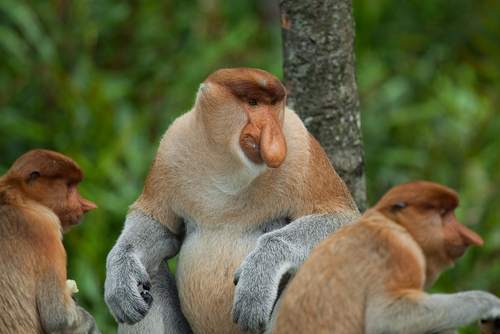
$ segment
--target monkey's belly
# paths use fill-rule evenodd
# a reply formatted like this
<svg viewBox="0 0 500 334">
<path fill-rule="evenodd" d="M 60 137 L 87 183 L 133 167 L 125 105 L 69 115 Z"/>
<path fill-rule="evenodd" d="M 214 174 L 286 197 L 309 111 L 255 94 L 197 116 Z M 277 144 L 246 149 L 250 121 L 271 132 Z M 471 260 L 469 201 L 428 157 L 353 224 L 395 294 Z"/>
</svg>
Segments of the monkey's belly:
<svg viewBox="0 0 500 334">
<path fill-rule="evenodd" d="M 180 252 L 176 271 L 176 278 L 183 312 L 189 322 L 194 333 L 240 333 L 237 326 L 231 319 L 231 313 L 235 288 L 234 282 L 234 273 L 248 254 L 255 248 L 257 237 L 233 238 L 223 232 L 217 235 L 191 236 L 186 237 Z"/>
</svg>

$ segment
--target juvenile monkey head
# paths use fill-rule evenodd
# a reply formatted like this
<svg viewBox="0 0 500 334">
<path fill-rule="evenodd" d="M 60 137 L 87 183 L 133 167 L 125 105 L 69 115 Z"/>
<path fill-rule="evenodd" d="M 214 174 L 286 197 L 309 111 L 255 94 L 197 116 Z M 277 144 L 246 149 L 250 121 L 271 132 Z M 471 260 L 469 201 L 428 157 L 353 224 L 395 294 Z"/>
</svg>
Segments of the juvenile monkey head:
<svg viewBox="0 0 500 334">
<path fill-rule="evenodd" d="M 426 286 L 431 285 L 443 269 L 451 265 L 464 254 L 468 246 L 475 245 L 481 246 L 483 242 L 482 238 L 476 233 L 463 225 L 457 220 L 454 211 L 459 204 L 459 199 L 457 193 L 451 189 L 435 183 L 423 181 L 413 181 L 402 184 L 391 189 L 384 195 L 374 208 L 381 211 L 385 216 L 406 228 L 423 250 L 427 263 Z"/>
<path fill-rule="evenodd" d="M 95 204 L 81 197 L 77 188 L 77 184 L 83 180 L 83 173 L 80 167 L 71 159 L 59 153 L 53 151 L 38 149 L 29 152 L 18 158 L 5 175 L 0 178 L 0 187 L 9 186 L 17 191 L 23 199 L 36 202 L 50 209 L 59 217 L 63 232 L 66 232 L 72 226 L 78 224 L 85 213 L 98 207 Z"/>
<path fill-rule="evenodd" d="M 280 166 L 286 157 L 287 149 L 282 129 L 284 118 L 286 92 L 283 86 L 277 78 L 265 71 L 257 69 L 241 68 L 223 69 L 215 72 L 206 79 L 200 88 L 197 100 L 197 107 L 203 118 L 204 125 L 209 129 L 212 138 L 221 140 L 230 139 L 233 143 L 224 143 L 230 146 L 236 143 L 250 161 L 256 164 L 264 163 L 269 167 L 275 168 Z"/>
</svg>

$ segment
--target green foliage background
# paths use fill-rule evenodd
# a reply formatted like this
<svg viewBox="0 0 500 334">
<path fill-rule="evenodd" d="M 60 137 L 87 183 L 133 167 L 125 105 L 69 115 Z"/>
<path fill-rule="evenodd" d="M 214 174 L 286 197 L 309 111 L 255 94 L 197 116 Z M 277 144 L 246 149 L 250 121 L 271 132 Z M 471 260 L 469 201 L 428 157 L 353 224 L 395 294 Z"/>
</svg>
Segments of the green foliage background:
<svg viewBox="0 0 500 334">
<path fill-rule="evenodd" d="M 116 333 L 116 325 L 102 298 L 106 256 L 120 233 L 128 207 L 139 195 L 161 137 L 171 121 L 191 107 L 199 84 L 215 69 L 241 66 L 262 68 L 282 78 L 281 31 L 277 16 L 271 16 L 263 1 L 186 0 L 182 1 L 48 0 L 1 0 L 0 5 L 0 176 L 21 155 L 31 149 L 44 148 L 59 151 L 71 157 L 83 168 L 86 178 L 79 188 L 83 196 L 96 203 L 100 209 L 89 212 L 80 224 L 65 235 L 64 241 L 68 254 L 68 277 L 76 280 L 80 289 L 78 302 L 93 314 L 102 333 Z M 392 186 L 408 180 L 423 179 L 441 183 L 458 191 L 462 201 L 457 216 L 484 237 L 486 246 L 470 249 L 454 268 L 443 275 L 431 291 L 452 292 L 469 289 L 484 289 L 500 295 L 500 253 L 500 116 L 500 2 L 496 0 L 407 0 L 354 0 L 357 33 L 356 52 L 366 159 L 367 182 L 371 205 Z M 475 326 L 470 326 L 462 333 L 477 333 Z"/>
</svg>

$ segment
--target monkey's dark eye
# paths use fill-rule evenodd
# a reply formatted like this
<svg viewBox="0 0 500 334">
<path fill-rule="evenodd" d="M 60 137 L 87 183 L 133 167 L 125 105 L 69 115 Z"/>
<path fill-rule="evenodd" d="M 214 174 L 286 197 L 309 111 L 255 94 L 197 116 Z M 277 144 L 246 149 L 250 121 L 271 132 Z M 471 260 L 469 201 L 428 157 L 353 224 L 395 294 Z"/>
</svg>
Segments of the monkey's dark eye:
<svg viewBox="0 0 500 334">
<path fill-rule="evenodd" d="M 26 181 L 27 182 L 35 180 L 41 176 L 39 175 L 41 175 L 39 170 L 34 170 L 36 171 L 32 171 L 27 178 Z"/>
<path fill-rule="evenodd" d="M 271 100 L 271 105 L 276 105 L 277 101 L 278 100 L 273 100 L 272 102 Z"/>
<path fill-rule="evenodd" d="M 403 202 L 399 202 L 394 204 L 391 206 L 391 211 L 393 212 L 397 212 L 403 209 L 407 206 L 407 204 Z"/>
<path fill-rule="evenodd" d="M 256 100 L 252 99 L 248 101 L 248 104 L 252 106 L 254 106 L 258 105 L 258 102 Z"/>
<path fill-rule="evenodd" d="M 449 211 L 448 209 L 441 209 L 440 212 L 441 217 L 442 216 L 446 215 Z"/>
</svg>

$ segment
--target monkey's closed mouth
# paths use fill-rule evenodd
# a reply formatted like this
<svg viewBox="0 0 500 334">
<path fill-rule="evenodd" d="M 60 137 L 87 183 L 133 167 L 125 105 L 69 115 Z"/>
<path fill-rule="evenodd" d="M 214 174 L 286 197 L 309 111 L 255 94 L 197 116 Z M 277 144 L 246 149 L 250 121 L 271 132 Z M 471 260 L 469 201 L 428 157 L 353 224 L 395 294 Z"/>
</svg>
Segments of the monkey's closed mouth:
<svg viewBox="0 0 500 334">
<path fill-rule="evenodd" d="M 260 146 L 259 146 L 251 141 L 248 142 L 256 149 L 260 151 L 261 150 Z"/>
</svg>

